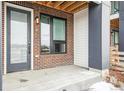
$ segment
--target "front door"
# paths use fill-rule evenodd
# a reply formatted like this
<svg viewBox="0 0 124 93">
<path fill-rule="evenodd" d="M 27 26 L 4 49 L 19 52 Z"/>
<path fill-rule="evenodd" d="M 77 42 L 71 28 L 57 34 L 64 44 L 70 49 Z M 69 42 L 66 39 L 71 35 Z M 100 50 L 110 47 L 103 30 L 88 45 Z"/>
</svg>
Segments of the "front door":
<svg viewBox="0 0 124 93">
<path fill-rule="evenodd" d="M 18 71 L 29 70 L 30 68 L 30 56 L 31 52 L 30 54 L 31 40 L 31 13 L 28 11 L 23 10 L 10 7 L 7 7 L 7 72 L 13 72 Z"/>
</svg>

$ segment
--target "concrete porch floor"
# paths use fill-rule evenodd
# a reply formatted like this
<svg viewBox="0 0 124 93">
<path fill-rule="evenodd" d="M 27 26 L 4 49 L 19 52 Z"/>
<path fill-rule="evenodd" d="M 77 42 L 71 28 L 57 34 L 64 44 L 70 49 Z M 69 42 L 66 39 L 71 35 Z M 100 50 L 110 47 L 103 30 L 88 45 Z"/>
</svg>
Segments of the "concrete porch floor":
<svg viewBox="0 0 124 93">
<path fill-rule="evenodd" d="M 73 90 L 85 90 L 91 85 L 101 80 L 101 74 L 97 72 L 89 71 L 78 66 L 72 65 L 68 65 L 66 66 L 61 66 L 54 68 L 45 69 L 39 70 L 33 70 L 20 72 L 10 73 L 3 76 L 3 90 L 6 91 L 16 91 L 20 90 L 31 91 L 40 91 L 59 90 L 68 90 L 66 91 Z"/>
</svg>

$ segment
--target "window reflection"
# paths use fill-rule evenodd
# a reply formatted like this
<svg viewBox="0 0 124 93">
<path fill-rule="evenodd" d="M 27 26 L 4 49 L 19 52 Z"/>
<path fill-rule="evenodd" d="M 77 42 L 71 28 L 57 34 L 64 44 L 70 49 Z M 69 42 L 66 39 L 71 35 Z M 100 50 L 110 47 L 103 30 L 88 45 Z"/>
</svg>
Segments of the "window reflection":
<svg viewBox="0 0 124 93">
<path fill-rule="evenodd" d="M 50 18 L 47 16 L 42 15 L 41 18 L 41 52 L 49 53 L 50 51 Z"/>
</svg>

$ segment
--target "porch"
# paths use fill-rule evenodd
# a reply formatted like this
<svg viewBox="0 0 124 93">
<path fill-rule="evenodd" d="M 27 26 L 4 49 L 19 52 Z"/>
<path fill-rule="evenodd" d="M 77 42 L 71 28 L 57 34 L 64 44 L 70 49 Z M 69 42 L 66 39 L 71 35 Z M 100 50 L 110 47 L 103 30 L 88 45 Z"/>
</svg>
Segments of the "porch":
<svg viewBox="0 0 124 93">
<path fill-rule="evenodd" d="M 7 41 L 6 38 L 7 37 L 6 28 L 7 23 L 6 22 L 6 11 L 3 16 L 5 23 L 4 25 L 5 31 L 3 31 L 5 35 L 3 38 L 5 39 L 4 44 L 8 43 L 9 44 L 4 46 L 3 52 L 5 56 L 3 62 L 3 69 L 4 74 L 9 73 L 3 76 L 3 90 L 41 90 L 85 90 L 93 84 L 101 80 L 99 72 L 95 72 L 84 69 L 85 68 L 92 68 L 100 70 L 107 69 L 109 60 L 109 49 L 108 44 L 109 36 L 104 38 L 109 32 L 109 16 L 105 20 L 102 16 L 98 16 L 105 14 L 109 15 L 109 11 L 106 11 L 106 13 L 100 12 L 110 8 L 105 4 L 94 4 L 93 2 L 89 3 L 85 2 L 81 2 L 81 7 L 77 8 L 77 7 L 71 9 L 71 7 L 77 6 L 80 2 L 74 2 L 63 10 L 50 7 L 44 5 L 43 2 L 23 2 L 19 2 L 4 2 L 5 5 L 3 10 L 11 12 L 15 11 L 20 14 L 21 13 L 22 15 L 25 10 L 28 17 L 30 15 L 31 22 L 28 23 L 34 25 L 26 26 L 30 28 L 29 40 L 28 42 L 27 38 L 23 41 L 27 41 L 26 46 L 27 51 L 23 50 L 24 54 L 29 56 L 22 57 L 21 50 L 19 56 L 14 57 L 10 55 L 10 51 L 8 53 L 7 49 L 11 50 L 11 47 L 6 47 L 10 45 L 11 41 Z M 42 40 L 45 40 L 41 38 L 45 36 L 42 27 L 42 23 L 49 25 L 49 26 L 45 28 L 49 28 L 49 32 L 52 31 L 48 36 L 49 43 L 48 48 L 44 47 Z M 62 24 L 61 29 L 64 29 L 61 31 L 63 34 L 62 38 L 56 38 L 50 35 L 56 34 L 53 36 L 58 36 L 57 32 L 61 28 L 53 29 L 53 25 L 55 19 L 58 19 Z M 10 60 L 19 57 L 19 62 Z M 23 70 L 31 70 L 27 71 L 10 73 L 16 71 L 20 71 Z M 41 20 L 44 15 L 46 20 L 45 22 Z M 101 29 L 101 25 L 102 23 L 102 27 L 108 26 L 108 28 Z M 8 18 L 13 17 L 18 15 L 14 14 L 14 16 L 9 15 Z M 54 67 L 56 68 L 44 69 L 42 68 L 48 68 L 50 67 Z M 15 21 L 20 22 L 18 17 Z M 95 25 L 94 21 L 98 21 Z M 106 33 L 102 33 L 103 31 L 107 31 Z M 20 59 L 25 57 L 25 60 Z M 105 48 L 107 51 L 103 52 Z M 54 24 L 57 27 L 58 24 Z M 96 40 L 100 40 L 97 43 Z M 102 42 L 106 40 L 108 42 Z M 12 53 L 18 53 L 16 51 Z M 63 65 L 67 65 L 69 66 L 61 66 Z M 61 67 L 55 67 L 59 65 Z M 37 70 L 41 68 L 43 70 Z M 8 21 L 11 22 L 10 18 Z M 70 64 L 76 64 L 74 65 L 69 65 Z M 8 6 L 10 8 L 7 10 Z M 32 14 L 27 14 L 29 12 Z M 28 22 L 26 20 L 26 25 Z M 104 20 L 105 22 L 107 24 L 104 24 Z M 8 33 L 9 37 L 11 35 Z M 19 33 L 15 35 L 20 35 Z M 16 38 L 12 40 L 17 40 Z M 19 66 L 14 66 L 17 64 Z M 21 66 L 24 64 L 26 66 Z M 20 30 L 17 30 L 16 33 Z M 53 4 L 56 2 L 52 2 Z M 20 41 L 16 41 L 16 43 L 18 42 Z M 17 26 L 21 27 L 20 25 Z M 24 34 L 27 36 L 29 35 Z M 63 3 L 62 2 L 61 7 Z M 104 49 L 101 48 L 104 47 Z"/>
<path fill-rule="evenodd" d="M 22 91 L 26 90 L 30 91 L 32 90 L 36 91 L 43 90 L 64 90 L 85 90 L 93 84 L 101 80 L 101 76 L 100 73 L 87 70 L 81 67 L 73 65 L 69 65 L 67 66 L 61 66 L 54 68 L 45 69 L 39 70 L 33 70 L 20 72 L 10 73 L 3 76 L 3 90 L 9 91 L 18 90 L 16 91 L 22 90 Z"/>
<path fill-rule="evenodd" d="M 121 28 L 122 24 L 121 22 L 122 22 L 121 18 L 122 16 L 119 11 L 121 9 L 117 10 L 119 9 L 118 8 L 114 9 L 115 13 L 112 13 L 110 17 L 110 21 L 111 27 L 110 25 L 111 30 L 110 31 L 110 38 L 111 36 L 110 41 L 110 69 L 109 67 L 110 72 L 109 70 L 110 76 L 111 76 L 115 77 L 119 82 L 123 82 L 124 84 L 124 72 L 123 74 L 124 70 L 124 59 L 123 44 L 123 35 L 122 37 L 123 33 L 123 29 Z M 112 4 L 111 6 L 115 5 L 113 3 L 116 3 L 117 5 L 120 3 L 116 2 L 112 2 Z"/>
<path fill-rule="evenodd" d="M 40 69 L 54 67 L 62 65 L 74 64 L 80 66 L 87 68 L 92 68 L 102 70 L 102 69 L 106 69 L 108 68 L 109 56 L 109 37 L 108 35 L 109 33 L 109 6 L 105 6 L 110 4 L 106 2 L 100 5 L 93 2 L 76 2 L 78 1 L 72 2 L 64 2 L 66 1 L 60 2 L 23 2 L 19 1 L 21 2 L 3 2 L 3 12 L 4 10 L 3 19 L 4 19 L 3 28 L 5 28 L 3 32 L 4 36 L 3 37 L 3 45 L 5 45 L 3 48 L 4 59 L 3 62 L 3 73 L 5 74 L 10 72 L 26 70 Z M 100 6 L 102 6 L 106 7 L 105 11 L 106 10 L 108 9 L 105 13 L 101 12 L 101 10 Z M 104 15 L 102 14 L 107 14 L 108 17 L 105 19 L 104 18 L 98 15 Z M 104 25 L 108 27 L 108 28 L 104 29 L 101 29 L 100 23 L 104 28 Z M 97 18 L 98 24 L 94 24 L 94 20 L 95 22 Z M 104 49 L 101 48 L 103 47 L 107 50 L 103 53 Z M 105 25 L 101 19 L 103 19 L 104 20 L 106 24 Z M 16 22 L 18 22 L 18 26 L 15 26 Z M 28 24 L 26 27 L 22 27 L 26 24 Z M 18 27 L 23 28 L 25 28 L 19 30 Z M 106 33 L 101 33 L 102 31 L 106 31 Z M 99 8 L 98 10 L 94 8 L 97 7 Z M 11 25 L 8 23 L 13 22 Z M 102 60 L 102 58 L 103 57 L 106 59 Z M 9 34 L 13 32 L 15 34 Z M 25 35 L 25 38 L 21 37 Z M 57 37 L 61 35 L 61 38 Z M 11 36 L 12 40 L 9 40 Z M 12 12 L 14 14 L 9 14 Z M 98 16 L 100 17 L 98 21 Z M 26 19 L 24 20 L 19 20 L 21 19 Z M 47 32 L 48 30 L 47 35 L 46 34 L 46 30 Z M 20 32 L 22 34 L 17 34 Z M 82 60 L 86 60 L 84 61 L 82 63 Z M 99 40 L 97 43 L 96 40 Z M 80 6 L 76 5 L 80 4 Z M 11 20 L 10 18 L 14 18 Z M 9 29 L 12 28 L 13 26 L 13 29 Z M 62 8 L 65 7 L 64 9 Z M 99 14 L 97 15 L 94 14 Z M 53 28 L 55 27 L 56 29 Z M 21 39 L 23 38 L 24 40 Z M 14 46 L 12 47 L 9 46 Z M 95 55 L 93 54 L 96 53 Z"/>
</svg>

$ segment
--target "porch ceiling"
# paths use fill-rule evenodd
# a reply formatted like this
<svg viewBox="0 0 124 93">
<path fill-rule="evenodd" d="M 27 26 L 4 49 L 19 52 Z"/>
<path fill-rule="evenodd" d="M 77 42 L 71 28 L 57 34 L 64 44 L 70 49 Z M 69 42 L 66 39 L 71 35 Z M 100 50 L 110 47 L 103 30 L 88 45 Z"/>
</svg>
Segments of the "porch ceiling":
<svg viewBox="0 0 124 93">
<path fill-rule="evenodd" d="M 119 28 L 119 18 L 115 19 L 114 19 L 110 21 L 111 25 L 111 28 Z"/>
<path fill-rule="evenodd" d="M 35 3 L 49 7 L 59 10 L 66 11 L 64 12 L 72 13 L 73 14 L 82 10 L 88 7 L 88 2 L 84 1 L 32 1 L 32 3 Z"/>
</svg>

